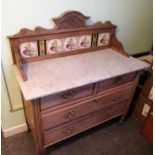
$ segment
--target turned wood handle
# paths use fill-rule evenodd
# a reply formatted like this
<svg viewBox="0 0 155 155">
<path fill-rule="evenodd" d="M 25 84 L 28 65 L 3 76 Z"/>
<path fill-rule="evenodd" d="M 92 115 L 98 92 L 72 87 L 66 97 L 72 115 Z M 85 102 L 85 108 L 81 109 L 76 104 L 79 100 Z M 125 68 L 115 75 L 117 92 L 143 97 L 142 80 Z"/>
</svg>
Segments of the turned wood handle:
<svg viewBox="0 0 155 155">
<path fill-rule="evenodd" d="M 76 112 L 74 111 L 70 111 L 72 112 L 68 112 L 63 116 L 66 118 L 70 119 L 74 117 L 75 117 Z"/>
<path fill-rule="evenodd" d="M 63 133 L 68 134 L 72 133 L 74 130 L 74 128 L 72 127 L 68 127 L 68 128 L 63 130 Z"/>
<path fill-rule="evenodd" d="M 75 93 L 74 91 L 67 91 L 69 92 L 65 92 L 63 95 L 63 98 L 68 99 L 74 98 L 72 97 L 76 94 Z"/>
</svg>

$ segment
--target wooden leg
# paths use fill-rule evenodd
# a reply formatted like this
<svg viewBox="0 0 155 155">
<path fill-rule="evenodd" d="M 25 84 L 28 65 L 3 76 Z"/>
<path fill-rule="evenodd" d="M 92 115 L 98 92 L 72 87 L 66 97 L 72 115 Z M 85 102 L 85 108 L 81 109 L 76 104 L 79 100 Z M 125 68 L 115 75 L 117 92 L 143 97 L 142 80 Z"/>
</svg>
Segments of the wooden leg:
<svg viewBox="0 0 155 155">
<path fill-rule="evenodd" d="M 28 120 L 28 118 L 26 114 L 25 103 L 25 101 L 23 97 L 22 92 L 21 95 L 23 104 L 23 108 L 26 122 L 27 126 L 27 132 L 29 133 L 31 130 Z"/>
<path fill-rule="evenodd" d="M 28 133 L 31 132 L 31 129 L 28 123 L 26 123 L 27 125 L 27 131 Z"/>
</svg>

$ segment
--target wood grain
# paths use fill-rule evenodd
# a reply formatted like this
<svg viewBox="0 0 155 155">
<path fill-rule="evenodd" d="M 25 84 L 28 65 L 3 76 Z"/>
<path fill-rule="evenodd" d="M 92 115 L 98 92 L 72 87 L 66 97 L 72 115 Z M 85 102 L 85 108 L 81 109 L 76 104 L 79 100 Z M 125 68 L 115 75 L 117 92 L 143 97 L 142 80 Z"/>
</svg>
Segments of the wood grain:
<svg viewBox="0 0 155 155">
<path fill-rule="evenodd" d="M 44 138 L 45 148 L 50 145 L 62 140 L 70 137 L 81 132 L 93 127 L 117 116 L 122 115 L 126 106 L 126 101 L 125 101 L 121 103 L 120 103 L 115 107 L 111 106 L 108 106 L 101 110 L 94 113 L 90 113 L 90 114 L 86 116 L 74 121 L 58 127 L 58 128 L 53 129 L 46 132 L 44 132 Z M 118 109 L 117 107 L 118 105 L 119 107 Z"/>
<path fill-rule="evenodd" d="M 126 75 L 122 75 L 121 77 L 114 77 L 108 80 L 95 83 L 66 92 L 62 92 L 53 96 L 49 96 L 41 99 L 39 98 L 35 100 L 29 101 L 24 101 L 24 105 L 26 118 L 28 124 L 31 129 L 34 139 L 36 146 L 36 150 L 39 154 L 43 154 L 46 147 L 79 133 L 113 118 L 118 116 L 122 116 L 120 121 L 123 121 L 128 111 L 139 77 L 140 73 L 138 71 L 137 75 L 134 71 L 134 73 Z M 93 52 L 97 50 L 102 50 L 108 48 L 113 48 L 117 52 L 125 56 L 129 56 L 123 49 L 122 43 L 118 41 L 115 34 L 116 30 L 116 25 L 114 25 L 109 21 L 104 22 L 106 23 L 98 22 L 92 25 L 87 25 L 86 22 L 89 17 L 82 14 L 82 13 L 75 11 L 71 11 L 65 13 L 59 17 L 53 19 L 56 25 L 54 29 L 47 29 L 37 26 L 34 31 L 27 28 L 21 29 L 19 33 L 8 37 L 10 41 L 12 55 L 13 59 L 13 63 L 19 68 L 19 71 L 24 80 L 26 80 L 26 76 L 22 68 L 23 63 L 30 63 L 34 61 L 38 61 L 48 59 L 50 59 L 89 52 Z M 58 53 L 51 55 L 42 55 L 30 58 L 21 58 L 19 52 L 19 48 L 21 43 L 36 41 L 42 43 L 47 40 L 63 38 L 76 36 L 89 35 L 95 35 L 95 40 L 93 44 L 90 48 L 81 50 L 81 49 L 69 52 Z M 110 33 L 110 41 L 108 45 L 101 47 L 97 47 L 97 39 L 99 33 Z M 67 99 L 65 102 L 63 98 Z M 47 52 L 42 49 L 45 53 Z"/>
<path fill-rule="evenodd" d="M 42 126 L 43 130 L 46 130 L 51 128 L 73 120 L 82 116 L 90 113 L 101 109 L 108 105 L 114 105 L 120 102 L 129 98 L 132 91 L 132 86 L 126 88 L 118 90 L 109 94 L 104 95 L 101 97 L 95 100 L 87 102 L 88 101 L 78 103 L 67 107 L 63 108 L 41 115 L 42 122 Z M 120 98 L 116 101 L 113 99 L 117 99 L 118 95 Z"/>
</svg>

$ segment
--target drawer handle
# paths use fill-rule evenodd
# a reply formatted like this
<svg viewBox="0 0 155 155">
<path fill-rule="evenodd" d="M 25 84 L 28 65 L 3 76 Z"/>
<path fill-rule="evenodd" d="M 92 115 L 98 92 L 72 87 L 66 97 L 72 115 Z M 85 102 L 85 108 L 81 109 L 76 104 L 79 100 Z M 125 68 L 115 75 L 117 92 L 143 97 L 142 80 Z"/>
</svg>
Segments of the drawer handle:
<svg viewBox="0 0 155 155">
<path fill-rule="evenodd" d="M 74 128 L 73 127 L 69 127 L 69 128 L 63 130 L 63 133 L 67 134 L 71 134 L 74 130 Z"/>
<path fill-rule="evenodd" d="M 63 116 L 66 118 L 70 119 L 74 117 L 76 113 L 75 111 L 72 111 L 67 113 Z"/>
<path fill-rule="evenodd" d="M 112 99 L 113 101 L 117 101 L 116 102 L 120 100 L 120 95 L 116 95 L 118 96 L 114 96 Z"/>
<path fill-rule="evenodd" d="M 113 114 L 114 112 L 114 110 L 111 110 L 106 113 L 108 116 Z"/>
<path fill-rule="evenodd" d="M 119 77 L 115 77 L 113 80 L 114 83 L 118 83 L 121 82 L 122 78 L 120 75 Z"/>
<path fill-rule="evenodd" d="M 63 94 L 63 98 L 67 99 L 71 99 L 75 94 L 75 92 L 73 91 L 69 91 Z"/>
</svg>

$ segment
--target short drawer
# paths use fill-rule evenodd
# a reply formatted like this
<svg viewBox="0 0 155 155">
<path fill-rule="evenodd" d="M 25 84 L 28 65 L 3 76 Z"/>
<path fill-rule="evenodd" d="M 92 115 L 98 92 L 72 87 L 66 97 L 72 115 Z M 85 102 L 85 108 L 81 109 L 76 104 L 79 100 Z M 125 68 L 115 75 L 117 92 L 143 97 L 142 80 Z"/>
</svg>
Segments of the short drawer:
<svg viewBox="0 0 155 155">
<path fill-rule="evenodd" d="M 118 103 L 116 108 L 114 105 L 107 106 L 103 109 L 94 113 L 92 113 L 86 116 L 71 122 L 67 123 L 66 124 L 53 129 L 47 131 L 43 133 L 44 145 L 46 146 L 50 145 L 67 138 L 79 133 L 97 125 L 101 123 L 111 119 L 117 116 L 121 115 L 125 112 L 126 108 L 126 105 L 127 101 L 123 101 L 125 102 Z M 120 108 L 117 108 L 118 107 Z"/>
<path fill-rule="evenodd" d="M 53 95 L 52 95 L 45 97 L 41 98 L 41 110 L 44 110 L 52 107 L 58 105 L 73 101 L 80 99 L 83 97 L 91 96 L 93 91 L 93 84 L 87 86 L 85 86 L 78 88 L 66 91 L 66 92 L 61 93 Z"/>
<path fill-rule="evenodd" d="M 101 93 L 106 90 L 120 85 L 124 84 L 128 82 L 130 82 L 134 80 L 136 76 L 136 75 L 135 71 L 134 73 L 130 73 L 125 75 L 118 76 L 111 79 L 105 80 L 97 83 L 97 93 Z"/>
<path fill-rule="evenodd" d="M 42 114 L 41 116 L 42 126 L 43 131 L 48 129 L 64 123 L 65 123 L 74 119 L 85 115 L 103 108 L 108 105 L 113 105 L 121 101 L 125 100 L 129 98 L 132 91 L 132 86 L 122 89 L 109 93 L 97 98 L 92 101 L 86 102 L 81 102 L 67 107 L 50 112 L 46 114 Z"/>
<path fill-rule="evenodd" d="M 109 105 L 109 103 L 115 104 L 119 102 L 130 98 L 133 90 L 133 88 L 132 90 L 133 86 L 131 86 L 121 89 L 118 90 L 113 92 L 108 93 L 105 95 L 97 99 L 96 100 L 97 103 L 100 104 Z"/>
</svg>

